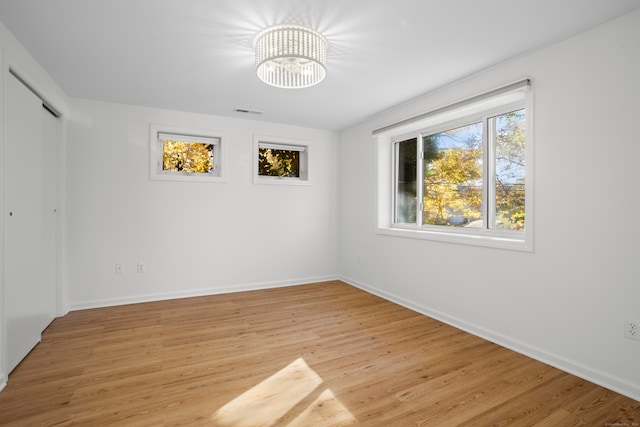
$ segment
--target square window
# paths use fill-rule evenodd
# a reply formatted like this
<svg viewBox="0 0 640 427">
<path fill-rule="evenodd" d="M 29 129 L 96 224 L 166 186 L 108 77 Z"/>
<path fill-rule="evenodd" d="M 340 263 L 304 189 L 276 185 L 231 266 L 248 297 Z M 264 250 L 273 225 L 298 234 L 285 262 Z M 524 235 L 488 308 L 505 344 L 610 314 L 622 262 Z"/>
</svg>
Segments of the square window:
<svg viewBox="0 0 640 427">
<path fill-rule="evenodd" d="M 171 128 L 152 126 L 150 141 L 150 179 L 159 180 L 190 181 L 212 182 L 221 181 L 221 145 L 222 137 L 214 132 L 200 130 Z"/>
<path fill-rule="evenodd" d="M 309 150 L 308 145 L 301 141 L 280 138 L 264 137 L 254 136 L 255 152 L 256 150 L 254 183 L 261 183 L 284 184 L 309 184 L 308 154 Z"/>
</svg>

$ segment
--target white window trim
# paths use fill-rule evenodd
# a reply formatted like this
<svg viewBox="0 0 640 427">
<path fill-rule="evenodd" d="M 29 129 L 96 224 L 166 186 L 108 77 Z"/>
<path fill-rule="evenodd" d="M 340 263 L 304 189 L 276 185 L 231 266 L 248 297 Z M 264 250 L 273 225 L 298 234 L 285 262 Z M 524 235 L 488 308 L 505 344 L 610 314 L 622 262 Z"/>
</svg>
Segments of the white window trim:
<svg viewBox="0 0 640 427">
<path fill-rule="evenodd" d="M 209 129 L 201 129 L 182 127 L 168 126 L 156 124 L 150 125 L 149 157 L 150 180 L 168 181 L 199 182 L 219 183 L 227 181 L 224 176 L 225 166 L 225 150 L 223 146 L 224 136 L 222 132 Z M 214 153 L 215 164 L 215 173 L 211 174 L 192 173 L 182 172 L 167 172 L 162 170 L 162 156 L 163 152 L 160 141 L 162 136 L 171 136 L 174 135 L 185 141 L 194 141 L 210 143 L 216 146 Z"/>
<path fill-rule="evenodd" d="M 311 185 L 310 176 L 310 144 L 306 141 L 295 139 L 278 137 L 259 135 L 254 135 L 253 168 L 253 184 L 281 185 Z M 258 174 L 259 170 L 259 148 L 266 148 L 297 151 L 301 152 L 300 167 L 300 177 L 286 177 L 264 176 Z"/>
<path fill-rule="evenodd" d="M 528 252 L 533 252 L 534 220 L 534 178 L 533 91 L 527 89 L 524 93 L 524 101 L 517 101 L 522 98 L 523 87 L 512 91 L 485 98 L 478 102 L 464 103 L 458 108 L 453 109 L 443 108 L 442 114 L 428 114 L 424 119 L 401 122 L 401 126 L 390 126 L 373 132 L 376 145 L 377 211 L 376 233 L 381 235 L 435 241 Z M 432 131 L 448 124 L 464 121 L 471 116 L 487 116 L 496 111 L 518 103 L 526 109 L 527 121 L 525 131 L 526 144 L 525 149 L 526 162 L 525 175 L 526 190 L 525 197 L 526 226 L 524 231 L 517 233 L 501 230 L 467 229 L 440 227 L 420 227 L 416 224 L 394 224 L 395 207 L 394 203 L 395 191 L 395 164 L 394 143 L 417 135 L 424 130 Z"/>
</svg>

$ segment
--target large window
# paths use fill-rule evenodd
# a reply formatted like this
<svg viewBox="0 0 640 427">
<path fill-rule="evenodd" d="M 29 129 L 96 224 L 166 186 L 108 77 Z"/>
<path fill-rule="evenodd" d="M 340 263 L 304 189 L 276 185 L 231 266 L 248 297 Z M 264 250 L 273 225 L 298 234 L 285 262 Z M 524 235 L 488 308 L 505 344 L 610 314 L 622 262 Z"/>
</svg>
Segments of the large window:
<svg viewBox="0 0 640 427">
<path fill-rule="evenodd" d="M 395 223 L 443 227 L 466 227 L 523 231 L 525 226 L 525 109 L 518 109 L 477 121 L 440 131 L 425 131 L 412 138 L 395 143 L 396 176 Z"/>
<path fill-rule="evenodd" d="M 159 180 L 205 181 L 221 181 L 221 137 L 210 131 L 157 127 L 159 126 L 151 126 L 150 157 L 151 178 Z"/>
<path fill-rule="evenodd" d="M 396 135 L 391 131 L 378 136 L 379 173 L 379 210 L 378 231 L 386 234 L 527 250 L 532 250 L 531 233 L 531 152 L 532 141 L 528 140 L 530 119 L 525 92 L 520 90 L 485 99 L 481 102 L 471 102 L 454 109 L 447 109 L 446 114 L 435 114 L 413 124 L 416 129 Z M 391 181 L 391 190 L 388 194 L 384 188 L 385 176 Z M 385 163 L 391 168 L 390 173 L 384 173 Z M 389 216 L 385 212 L 385 204 L 391 207 Z"/>
</svg>

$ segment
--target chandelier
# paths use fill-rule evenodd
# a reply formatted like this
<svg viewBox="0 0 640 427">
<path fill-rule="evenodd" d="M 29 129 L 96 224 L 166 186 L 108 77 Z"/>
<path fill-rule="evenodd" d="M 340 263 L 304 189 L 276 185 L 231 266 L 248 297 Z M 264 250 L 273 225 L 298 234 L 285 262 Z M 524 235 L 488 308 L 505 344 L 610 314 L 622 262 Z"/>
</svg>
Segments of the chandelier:
<svg viewBox="0 0 640 427">
<path fill-rule="evenodd" d="M 266 29 L 258 35 L 255 47 L 256 75 L 264 82 L 275 87 L 286 88 L 303 88 L 315 85 L 322 81 L 326 76 L 326 64 L 328 45 L 327 41 L 320 33 L 304 27 L 292 25 L 281 25 Z"/>
</svg>

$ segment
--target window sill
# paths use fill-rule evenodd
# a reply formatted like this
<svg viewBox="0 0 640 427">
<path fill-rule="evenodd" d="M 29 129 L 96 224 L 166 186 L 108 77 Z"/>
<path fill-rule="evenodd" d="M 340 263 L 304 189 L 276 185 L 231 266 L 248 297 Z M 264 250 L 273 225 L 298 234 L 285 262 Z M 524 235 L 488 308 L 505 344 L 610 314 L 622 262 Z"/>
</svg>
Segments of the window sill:
<svg viewBox="0 0 640 427">
<path fill-rule="evenodd" d="M 174 173 L 153 173 L 156 171 L 152 171 L 150 179 L 156 181 L 167 181 L 190 182 L 217 183 L 223 183 L 227 181 L 224 178 L 224 177 L 212 175 L 193 173 L 182 173 L 178 172 Z"/>
<path fill-rule="evenodd" d="M 466 233 L 451 231 L 437 231 L 424 229 L 391 227 L 377 227 L 376 234 L 388 236 L 426 240 L 449 243 L 484 247 L 525 252 L 533 252 L 533 244 L 530 236 L 522 236 L 522 238 L 512 237 L 479 232 L 475 233 L 470 232 Z"/>
<path fill-rule="evenodd" d="M 311 185 L 310 181 L 305 179 L 297 178 L 281 177 L 283 178 L 275 177 L 254 177 L 254 183 L 259 185 L 263 184 L 270 185 L 286 185 L 301 186 L 299 185 L 306 186 Z"/>
</svg>

